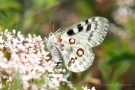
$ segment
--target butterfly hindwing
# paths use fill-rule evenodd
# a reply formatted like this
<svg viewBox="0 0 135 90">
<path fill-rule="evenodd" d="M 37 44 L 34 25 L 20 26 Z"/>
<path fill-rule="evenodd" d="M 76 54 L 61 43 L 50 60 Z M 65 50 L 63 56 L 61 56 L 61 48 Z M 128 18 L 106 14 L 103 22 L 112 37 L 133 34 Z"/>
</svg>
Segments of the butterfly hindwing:
<svg viewBox="0 0 135 90">
<path fill-rule="evenodd" d="M 65 44 L 63 47 L 64 50 L 61 51 L 61 55 L 62 54 L 64 58 L 65 64 L 68 70 L 75 72 L 81 72 L 85 70 L 90 66 L 92 65 L 94 57 L 94 54 L 91 49 L 88 45 L 88 44 L 84 42 L 84 45 L 76 43 L 77 44 L 70 44 L 65 42 L 64 44 Z"/>
</svg>

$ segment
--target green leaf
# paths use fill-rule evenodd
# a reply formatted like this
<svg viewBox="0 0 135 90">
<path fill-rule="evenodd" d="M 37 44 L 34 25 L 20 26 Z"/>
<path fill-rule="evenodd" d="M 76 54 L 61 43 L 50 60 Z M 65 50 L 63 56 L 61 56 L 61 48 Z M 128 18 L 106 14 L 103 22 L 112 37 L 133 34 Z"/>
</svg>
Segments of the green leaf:
<svg viewBox="0 0 135 90">
<path fill-rule="evenodd" d="M 107 82 L 108 82 L 109 76 L 109 68 L 107 64 L 107 62 L 103 61 L 105 62 L 100 62 L 98 68 L 99 66 L 99 70 L 100 69 L 103 76 L 103 79 Z"/>
<path fill-rule="evenodd" d="M 14 1 L 6 1 L 8 2 L 0 3 L 0 9 L 12 9 L 10 8 L 14 9 L 19 10 L 21 9 L 21 6 L 18 2 Z"/>
<path fill-rule="evenodd" d="M 125 62 L 121 62 L 117 68 L 115 70 L 114 74 L 112 76 L 112 81 L 117 81 L 119 77 L 127 71 L 127 69 L 132 65 L 127 61 L 123 61 Z"/>
<path fill-rule="evenodd" d="M 107 86 L 108 90 L 121 90 L 122 88 L 121 84 L 120 86 L 121 82 L 119 81 L 114 81 L 110 82 Z"/>
</svg>

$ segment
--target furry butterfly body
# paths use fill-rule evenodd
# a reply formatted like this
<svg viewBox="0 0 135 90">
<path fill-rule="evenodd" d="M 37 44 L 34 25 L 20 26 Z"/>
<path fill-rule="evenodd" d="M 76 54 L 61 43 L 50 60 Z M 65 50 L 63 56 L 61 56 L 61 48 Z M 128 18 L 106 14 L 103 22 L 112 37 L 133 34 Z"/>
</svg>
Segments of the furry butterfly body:
<svg viewBox="0 0 135 90">
<path fill-rule="evenodd" d="M 61 63 L 62 61 L 62 59 L 64 59 L 65 65 L 67 69 L 73 72 L 81 72 L 89 68 L 92 64 L 95 56 L 93 52 L 92 51 L 92 47 L 98 46 L 104 39 L 107 33 L 109 26 L 109 22 L 106 18 L 102 17 L 91 17 L 93 18 L 86 19 L 77 23 L 72 26 L 68 28 L 63 30 L 61 29 L 57 30 L 55 33 L 51 33 L 50 32 L 49 37 L 47 40 L 47 46 L 52 56 L 52 59 L 55 60 L 56 63 Z"/>
</svg>

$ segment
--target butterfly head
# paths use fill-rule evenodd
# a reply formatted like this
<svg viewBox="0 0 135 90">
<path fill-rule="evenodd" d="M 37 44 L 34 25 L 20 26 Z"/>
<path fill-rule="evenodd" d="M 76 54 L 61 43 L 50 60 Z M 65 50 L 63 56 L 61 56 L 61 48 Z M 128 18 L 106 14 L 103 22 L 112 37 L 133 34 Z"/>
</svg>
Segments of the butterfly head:
<svg viewBox="0 0 135 90">
<path fill-rule="evenodd" d="M 55 34 L 51 32 L 49 35 L 48 42 L 49 44 L 49 42 L 53 43 L 57 43 L 57 40 Z"/>
<path fill-rule="evenodd" d="M 53 35 L 54 33 L 51 32 L 49 35 L 49 37 Z"/>
</svg>

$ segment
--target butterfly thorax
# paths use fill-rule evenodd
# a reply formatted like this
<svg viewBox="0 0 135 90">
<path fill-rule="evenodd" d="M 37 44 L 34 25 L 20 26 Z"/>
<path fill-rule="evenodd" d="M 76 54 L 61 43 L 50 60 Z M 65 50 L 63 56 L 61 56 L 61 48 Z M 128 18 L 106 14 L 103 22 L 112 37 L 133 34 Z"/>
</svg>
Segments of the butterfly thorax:
<svg viewBox="0 0 135 90">
<path fill-rule="evenodd" d="M 54 60 L 57 64 L 58 62 L 58 64 L 62 62 L 62 59 L 61 54 L 58 48 L 60 47 L 60 44 L 57 38 L 54 33 L 50 33 L 49 36 L 48 41 L 47 39 L 47 43 L 48 51 L 49 49 L 51 56 L 52 54 L 52 60 Z"/>
</svg>

